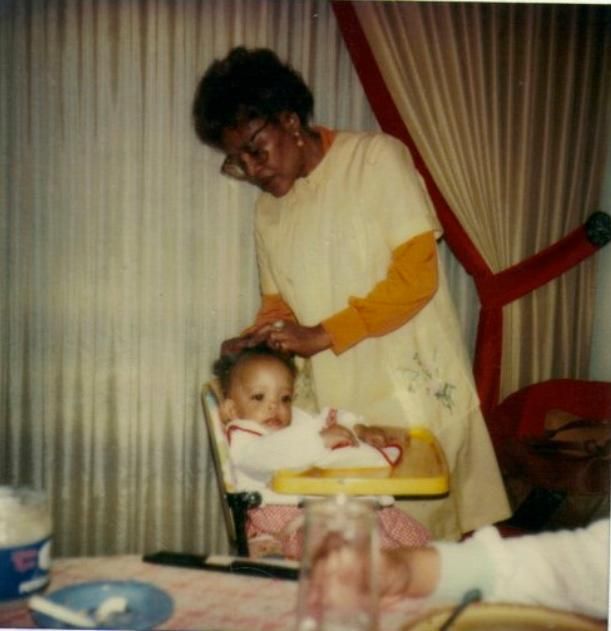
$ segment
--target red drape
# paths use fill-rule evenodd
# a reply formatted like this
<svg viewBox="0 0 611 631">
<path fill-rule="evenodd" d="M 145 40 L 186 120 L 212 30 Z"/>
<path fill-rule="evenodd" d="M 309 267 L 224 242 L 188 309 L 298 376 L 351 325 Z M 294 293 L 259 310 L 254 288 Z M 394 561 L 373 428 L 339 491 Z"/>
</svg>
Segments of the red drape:
<svg viewBox="0 0 611 631">
<path fill-rule="evenodd" d="M 579 227 L 561 240 L 533 256 L 496 274 L 489 267 L 447 203 L 422 158 L 389 92 L 351 2 L 341 0 L 333 2 L 334 12 L 347 47 L 368 99 L 382 129 L 404 142 L 411 151 L 415 164 L 425 181 L 430 195 L 444 229 L 446 241 L 458 260 L 474 279 L 481 305 L 477 333 L 474 363 L 474 375 L 484 414 L 488 415 L 498 403 L 501 372 L 503 315 L 503 306 L 553 279 L 592 254 L 598 248 L 589 242 L 584 227 Z"/>
</svg>

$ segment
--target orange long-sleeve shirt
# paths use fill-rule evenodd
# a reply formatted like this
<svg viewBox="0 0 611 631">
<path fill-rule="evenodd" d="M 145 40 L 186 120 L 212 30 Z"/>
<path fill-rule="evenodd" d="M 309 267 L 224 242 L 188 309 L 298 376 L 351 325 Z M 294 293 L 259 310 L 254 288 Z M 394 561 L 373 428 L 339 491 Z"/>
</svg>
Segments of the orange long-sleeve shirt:
<svg viewBox="0 0 611 631">
<path fill-rule="evenodd" d="M 413 238 L 396 248 L 392 254 L 392 258 L 386 278 L 381 281 L 364 297 L 351 297 L 346 308 L 324 320 L 322 324 L 332 339 L 332 350 L 338 355 L 366 337 L 383 335 L 392 331 L 401 326 L 422 309 L 434 294 L 437 288 L 437 253 L 433 232 L 427 232 Z M 263 295 L 262 303 L 256 318 L 255 327 L 281 319 L 297 321 L 295 315 L 279 294 Z"/>
</svg>

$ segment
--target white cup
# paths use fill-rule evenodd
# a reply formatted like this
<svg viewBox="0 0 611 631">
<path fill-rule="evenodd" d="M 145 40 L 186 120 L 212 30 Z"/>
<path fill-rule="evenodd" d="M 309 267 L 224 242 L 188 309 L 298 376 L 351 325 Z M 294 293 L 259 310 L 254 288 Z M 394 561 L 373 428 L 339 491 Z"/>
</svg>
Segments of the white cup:
<svg viewBox="0 0 611 631">
<path fill-rule="evenodd" d="M 52 527 L 50 511 L 46 494 L 33 488 L 21 487 L 0 486 L 0 605 L 13 604 L 43 590 L 48 584 L 50 579 Z"/>
<path fill-rule="evenodd" d="M 311 500 L 306 503 L 304 545 L 299 583 L 296 631 L 376 631 L 378 622 L 378 599 L 377 576 L 379 551 L 375 510 L 371 502 L 337 496 L 327 500 Z"/>
</svg>

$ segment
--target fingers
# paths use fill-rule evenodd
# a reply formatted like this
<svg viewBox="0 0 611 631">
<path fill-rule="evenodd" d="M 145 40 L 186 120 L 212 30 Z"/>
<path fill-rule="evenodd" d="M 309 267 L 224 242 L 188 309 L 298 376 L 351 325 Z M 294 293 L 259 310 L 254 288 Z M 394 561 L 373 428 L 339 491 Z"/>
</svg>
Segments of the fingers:
<svg viewBox="0 0 611 631">
<path fill-rule="evenodd" d="M 337 424 L 337 409 L 334 408 L 330 408 L 326 418 L 326 427 L 331 427 Z"/>
<path fill-rule="evenodd" d="M 226 340 L 221 344 L 220 354 L 223 356 L 237 353 L 241 351 L 242 349 L 251 345 L 251 338 L 250 334 L 245 336 L 237 337 Z"/>
<path fill-rule="evenodd" d="M 291 350 L 289 344 L 284 321 L 280 320 L 263 325 L 256 329 L 250 329 L 247 334 L 225 340 L 221 345 L 220 354 L 225 355 L 238 353 L 246 348 L 251 348 L 260 344 L 266 344 L 276 350 L 286 352 Z"/>
<path fill-rule="evenodd" d="M 383 448 L 387 446 L 386 441 L 385 434 L 373 433 L 364 440 L 370 445 L 379 449 Z"/>
<path fill-rule="evenodd" d="M 357 424 L 354 429 L 359 439 L 376 448 L 383 448 L 389 446 L 390 442 L 386 432 L 381 428 L 373 426 L 368 426 L 361 424 Z"/>
<path fill-rule="evenodd" d="M 267 344 L 275 350 L 282 352 L 288 352 L 289 348 L 288 342 L 274 337 L 267 337 Z"/>
<path fill-rule="evenodd" d="M 221 355 L 225 355 L 238 353 L 246 348 L 251 348 L 260 344 L 266 341 L 266 336 L 261 334 L 258 330 L 254 332 L 245 335 L 229 339 L 224 341 L 221 346 Z"/>
<path fill-rule="evenodd" d="M 337 449 L 343 447 L 354 447 L 358 445 L 358 441 L 356 437 L 348 428 L 337 424 L 329 427 L 325 427 L 320 431 L 325 447 L 332 449 Z"/>
<path fill-rule="evenodd" d="M 321 325 L 311 327 L 303 326 L 296 322 L 289 320 L 276 320 L 276 321 L 262 325 L 257 328 L 250 327 L 248 335 L 228 340 L 222 344 L 222 354 L 237 352 L 243 348 L 265 343 L 271 348 L 286 353 L 293 353 L 299 356 L 306 358 L 331 347 L 331 338 Z M 237 345 L 233 343 L 237 340 Z"/>
<path fill-rule="evenodd" d="M 260 330 L 257 330 L 249 335 L 249 341 L 247 345 L 249 347 L 253 347 L 267 342 L 267 337 L 266 333 Z"/>
<path fill-rule="evenodd" d="M 265 343 L 271 348 L 280 352 L 302 354 L 304 343 L 307 347 L 307 341 L 306 328 L 299 325 L 293 322 L 278 320 L 271 323 L 265 324 L 256 329 L 250 329 L 248 335 L 225 341 L 221 347 L 221 354 L 225 354 L 237 352 L 243 349 Z M 309 356 L 310 353 L 302 356 Z"/>
<path fill-rule="evenodd" d="M 287 326 L 287 323 L 283 321 L 277 321 L 269 325 L 266 326 L 265 331 L 261 331 L 265 336 L 267 344 L 272 348 L 283 352 L 292 351 L 291 342 L 295 335 L 291 327 Z"/>
</svg>

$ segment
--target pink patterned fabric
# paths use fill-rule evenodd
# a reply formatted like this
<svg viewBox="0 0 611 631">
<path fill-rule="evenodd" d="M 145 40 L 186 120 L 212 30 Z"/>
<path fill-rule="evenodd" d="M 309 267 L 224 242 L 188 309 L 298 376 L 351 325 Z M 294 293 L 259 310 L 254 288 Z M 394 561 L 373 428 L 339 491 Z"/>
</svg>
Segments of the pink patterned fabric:
<svg viewBox="0 0 611 631">
<path fill-rule="evenodd" d="M 136 580 L 150 583 L 164 590 L 174 599 L 173 616 L 156 627 L 163 630 L 198 631 L 206 630 L 225 631 L 286 631 L 294 628 L 298 586 L 296 582 L 150 564 L 142 562 L 139 555 L 53 559 L 50 593 L 68 585 L 82 584 L 89 581 L 110 580 Z M 406 600 L 382 612 L 379 627 L 385 631 L 400 631 L 423 610 L 424 600 Z M 35 629 L 36 626 L 25 601 L 11 606 L 0 603 L 0 629 L 16 628 Z"/>
<path fill-rule="evenodd" d="M 299 508 L 291 506 L 270 505 L 252 509 L 248 512 L 247 531 L 251 556 L 256 557 L 268 554 L 280 554 L 291 559 L 300 560 L 303 546 L 303 511 Z M 391 549 L 403 546 L 421 546 L 431 541 L 431 534 L 422 524 L 398 508 L 390 506 L 381 509 L 377 512 L 379 538 L 382 549 Z"/>
</svg>

